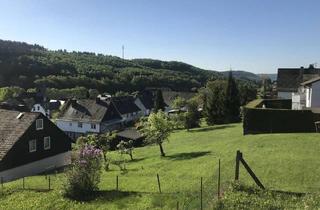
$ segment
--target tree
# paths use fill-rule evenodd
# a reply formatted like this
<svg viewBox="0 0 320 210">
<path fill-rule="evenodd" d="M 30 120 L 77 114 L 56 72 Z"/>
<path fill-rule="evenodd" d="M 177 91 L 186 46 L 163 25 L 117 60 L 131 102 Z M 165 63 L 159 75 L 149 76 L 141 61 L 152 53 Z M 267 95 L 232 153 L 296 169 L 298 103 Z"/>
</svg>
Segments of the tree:
<svg viewBox="0 0 320 210">
<path fill-rule="evenodd" d="M 158 112 L 160 110 L 164 111 L 165 109 L 165 103 L 163 97 L 162 92 L 159 88 L 156 93 L 155 101 L 155 105 L 154 106 L 155 112 Z"/>
<path fill-rule="evenodd" d="M 187 102 L 185 99 L 179 96 L 178 96 L 173 100 L 172 105 L 172 107 L 176 109 L 180 109 L 179 110 L 184 107 L 186 106 Z"/>
<path fill-rule="evenodd" d="M 225 122 L 227 123 L 238 122 L 240 119 L 240 100 L 239 91 L 236 83 L 232 75 L 232 71 L 229 72 L 227 87 L 226 92 L 225 110 L 226 108 L 226 117 Z"/>
<path fill-rule="evenodd" d="M 225 104 L 226 94 L 226 88 L 227 84 L 225 80 L 217 80 L 213 81 L 209 81 L 207 84 L 204 102 L 205 102 L 204 107 L 204 113 L 206 120 L 209 125 L 218 124 L 222 124 L 225 122 L 226 112 Z"/>
<path fill-rule="evenodd" d="M 185 128 L 189 130 L 191 128 L 199 127 L 200 123 L 200 114 L 198 110 L 198 104 L 196 99 L 194 98 L 193 98 L 187 101 L 187 112 L 184 114 L 186 115 L 185 120 Z"/>
<path fill-rule="evenodd" d="M 118 149 L 121 155 L 124 154 L 125 154 L 129 155 L 131 160 L 133 160 L 133 151 L 134 149 L 133 144 L 133 140 L 129 140 L 128 142 L 121 140 L 117 146 Z"/>
<path fill-rule="evenodd" d="M 168 138 L 172 131 L 172 126 L 171 122 L 168 117 L 164 112 L 160 110 L 159 112 L 153 113 L 150 114 L 146 121 L 142 121 L 142 130 L 141 128 L 142 133 L 146 138 L 147 143 L 151 143 L 152 144 L 154 143 L 159 145 L 161 156 L 165 156 L 165 155 L 162 144 L 166 141 L 168 140 Z"/>
</svg>

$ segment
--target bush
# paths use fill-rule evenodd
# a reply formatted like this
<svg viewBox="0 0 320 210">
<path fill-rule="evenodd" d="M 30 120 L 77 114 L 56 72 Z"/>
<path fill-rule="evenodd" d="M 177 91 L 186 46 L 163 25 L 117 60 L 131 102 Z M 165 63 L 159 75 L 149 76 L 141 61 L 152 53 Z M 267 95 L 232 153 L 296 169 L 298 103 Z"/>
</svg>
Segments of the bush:
<svg viewBox="0 0 320 210">
<path fill-rule="evenodd" d="M 98 185 L 100 181 L 102 163 L 101 158 L 102 151 L 90 145 L 86 144 L 77 151 L 75 153 L 72 159 L 71 167 L 66 174 L 67 178 L 67 182 L 65 185 L 65 195 L 70 198 L 78 200 L 84 200 L 88 199 L 98 191 Z"/>
</svg>

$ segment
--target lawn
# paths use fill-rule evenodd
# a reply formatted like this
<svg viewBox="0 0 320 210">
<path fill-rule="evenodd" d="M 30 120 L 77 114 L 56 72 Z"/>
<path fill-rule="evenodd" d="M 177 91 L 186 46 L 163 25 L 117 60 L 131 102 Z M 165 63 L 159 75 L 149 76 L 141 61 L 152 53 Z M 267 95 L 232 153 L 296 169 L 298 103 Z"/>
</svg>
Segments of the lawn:
<svg viewBox="0 0 320 210">
<path fill-rule="evenodd" d="M 221 158 L 221 164 L 222 185 L 226 195 L 231 193 L 228 189 L 229 183 L 234 179 L 235 157 L 237 149 L 242 151 L 245 159 L 267 189 L 304 193 L 315 193 L 320 191 L 320 162 L 319 155 L 320 145 L 319 134 L 284 134 L 254 135 L 242 136 L 242 124 L 232 124 L 217 126 L 206 126 L 188 131 L 184 130 L 175 132 L 170 136 L 170 140 L 163 145 L 167 157 L 160 157 L 158 146 L 150 146 L 134 149 L 134 161 L 130 161 L 126 164 L 127 172 L 123 174 L 116 165 L 112 165 L 111 171 L 103 172 L 100 187 L 101 191 L 98 197 L 94 200 L 87 202 L 72 201 L 62 197 L 61 192 L 64 178 L 64 174 L 50 175 L 52 191 L 38 190 L 48 188 L 48 180 L 41 176 L 29 177 L 25 179 L 25 187 L 29 189 L 22 190 L 22 180 L 4 184 L 5 194 L 0 196 L 0 209 L 175 209 L 178 201 L 180 209 L 192 209 L 199 208 L 200 184 L 200 178 L 203 177 L 204 193 L 203 192 L 204 209 L 212 207 L 210 201 L 216 198 L 218 159 Z M 248 176 L 243 167 L 240 168 L 240 181 L 247 185 L 254 185 L 252 179 Z M 162 194 L 159 194 L 156 174 L 160 176 Z M 119 179 L 119 192 L 115 192 L 117 175 Z M 114 153 L 110 155 L 114 160 L 120 157 Z"/>
</svg>

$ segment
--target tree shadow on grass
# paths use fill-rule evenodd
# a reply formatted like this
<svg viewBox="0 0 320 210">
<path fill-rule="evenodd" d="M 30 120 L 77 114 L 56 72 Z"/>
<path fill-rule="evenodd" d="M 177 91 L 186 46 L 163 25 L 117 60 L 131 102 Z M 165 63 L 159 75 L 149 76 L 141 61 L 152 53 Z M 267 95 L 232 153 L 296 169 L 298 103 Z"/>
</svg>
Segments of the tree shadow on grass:
<svg viewBox="0 0 320 210">
<path fill-rule="evenodd" d="M 201 157 L 207 155 L 211 153 L 210 151 L 202 151 L 200 152 L 195 152 L 183 153 L 179 153 L 167 156 L 165 157 L 172 160 L 185 160 Z"/>
<path fill-rule="evenodd" d="M 228 128 L 235 127 L 235 125 L 231 125 L 227 124 L 225 125 L 213 126 L 209 126 L 201 128 L 200 128 L 189 130 L 189 132 L 203 132 L 215 130 L 225 129 Z"/>
</svg>

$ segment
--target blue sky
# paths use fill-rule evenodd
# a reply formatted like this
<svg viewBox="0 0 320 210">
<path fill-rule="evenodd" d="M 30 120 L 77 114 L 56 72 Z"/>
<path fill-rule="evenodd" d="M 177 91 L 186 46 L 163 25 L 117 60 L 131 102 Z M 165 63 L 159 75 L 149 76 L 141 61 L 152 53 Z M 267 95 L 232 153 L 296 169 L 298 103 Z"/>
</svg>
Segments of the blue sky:
<svg viewBox="0 0 320 210">
<path fill-rule="evenodd" d="M 0 0 L 0 39 L 23 41 L 31 43 L 37 43 L 49 49 L 63 49 L 81 51 L 89 51 L 113 55 L 121 56 L 121 46 L 125 44 L 125 58 L 150 58 L 166 60 L 179 60 L 205 69 L 220 70 L 239 69 L 259 73 L 275 73 L 278 67 L 295 67 L 306 66 L 312 63 L 318 62 L 320 67 L 320 1 L 302 0 L 223 0 L 219 1 L 211 0 L 69 0 Z"/>
</svg>

